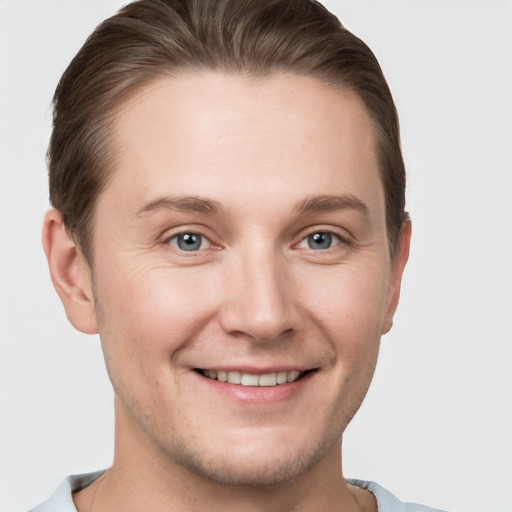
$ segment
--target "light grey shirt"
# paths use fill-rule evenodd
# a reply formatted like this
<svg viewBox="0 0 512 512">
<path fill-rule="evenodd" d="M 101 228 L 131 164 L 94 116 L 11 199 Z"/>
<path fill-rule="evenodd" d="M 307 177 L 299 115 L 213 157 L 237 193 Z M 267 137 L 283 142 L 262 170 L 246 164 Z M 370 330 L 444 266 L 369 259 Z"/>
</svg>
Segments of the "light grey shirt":
<svg viewBox="0 0 512 512">
<path fill-rule="evenodd" d="M 77 512 L 72 497 L 72 492 L 82 489 L 91 483 L 101 475 L 103 471 L 79 475 L 73 475 L 65 478 L 49 499 L 28 512 Z M 442 511 L 421 505 L 410 503 L 404 503 L 400 501 L 391 493 L 374 482 L 347 479 L 347 483 L 361 487 L 373 493 L 378 503 L 378 512 L 444 512 Z"/>
</svg>

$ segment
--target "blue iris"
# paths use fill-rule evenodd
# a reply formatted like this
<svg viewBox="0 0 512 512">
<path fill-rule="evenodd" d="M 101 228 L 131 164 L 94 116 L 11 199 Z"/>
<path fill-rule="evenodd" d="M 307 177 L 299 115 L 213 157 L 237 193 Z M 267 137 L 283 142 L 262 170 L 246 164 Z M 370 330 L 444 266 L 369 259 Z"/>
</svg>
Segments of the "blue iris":
<svg viewBox="0 0 512 512">
<path fill-rule="evenodd" d="M 319 232 L 308 236 L 307 239 L 309 248 L 316 250 L 327 249 L 331 247 L 332 243 L 332 235 L 328 233 L 323 232 Z"/>
</svg>

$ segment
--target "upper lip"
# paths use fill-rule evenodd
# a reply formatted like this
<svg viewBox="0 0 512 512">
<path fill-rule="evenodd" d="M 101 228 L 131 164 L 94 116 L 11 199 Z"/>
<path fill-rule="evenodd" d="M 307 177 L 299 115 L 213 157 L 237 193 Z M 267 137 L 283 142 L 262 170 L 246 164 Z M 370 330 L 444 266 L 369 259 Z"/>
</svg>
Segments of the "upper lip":
<svg viewBox="0 0 512 512">
<path fill-rule="evenodd" d="M 259 367 L 261 366 L 237 365 L 229 365 L 223 364 L 221 365 L 212 365 L 195 367 L 196 370 L 209 370 L 229 372 L 232 371 L 237 371 L 243 373 L 255 374 L 259 375 L 282 372 L 299 371 L 303 372 L 305 371 L 317 369 L 316 367 L 301 365 L 282 365 Z"/>
</svg>

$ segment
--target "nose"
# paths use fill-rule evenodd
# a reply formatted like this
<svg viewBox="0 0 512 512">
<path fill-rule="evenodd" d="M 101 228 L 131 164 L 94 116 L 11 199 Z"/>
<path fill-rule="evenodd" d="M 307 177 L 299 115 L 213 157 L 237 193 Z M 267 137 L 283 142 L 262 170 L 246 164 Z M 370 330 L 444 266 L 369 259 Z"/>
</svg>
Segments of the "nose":
<svg viewBox="0 0 512 512">
<path fill-rule="evenodd" d="M 272 250 L 248 251 L 226 270 L 223 283 L 226 300 L 223 305 L 220 317 L 221 325 L 225 331 L 233 335 L 261 342 L 269 342 L 277 340 L 293 330 L 293 313 L 294 307 L 291 297 L 291 283 L 284 262 L 279 260 Z"/>
</svg>

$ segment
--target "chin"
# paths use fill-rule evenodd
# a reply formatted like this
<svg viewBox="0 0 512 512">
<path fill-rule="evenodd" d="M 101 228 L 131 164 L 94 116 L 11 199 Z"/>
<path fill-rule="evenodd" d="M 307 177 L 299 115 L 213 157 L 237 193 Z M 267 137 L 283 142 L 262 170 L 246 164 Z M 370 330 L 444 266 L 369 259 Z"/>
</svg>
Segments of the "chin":
<svg viewBox="0 0 512 512">
<path fill-rule="evenodd" d="M 202 459 L 191 454 L 188 458 L 182 461 L 190 471 L 200 478 L 205 479 L 217 485 L 234 488 L 250 488 L 254 489 L 261 488 L 271 488 L 284 487 L 292 483 L 311 470 L 321 457 L 313 457 L 302 454 L 291 459 L 268 457 L 264 459 L 248 459 L 229 458 L 213 461 Z"/>
<path fill-rule="evenodd" d="M 324 458 L 333 444 L 324 439 L 312 446 L 311 439 L 301 443 L 295 436 L 289 436 L 287 440 L 281 439 L 279 443 L 259 442 L 254 439 L 248 439 L 239 445 L 235 442 L 221 446 L 217 444 L 214 454 L 210 449 L 200 451 L 189 448 L 194 444 L 181 445 L 180 454 L 174 453 L 174 457 L 178 459 L 181 464 L 198 477 L 224 487 L 239 488 L 271 488 L 284 487 L 296 481 L 309 472 Z"/>
</svg>

